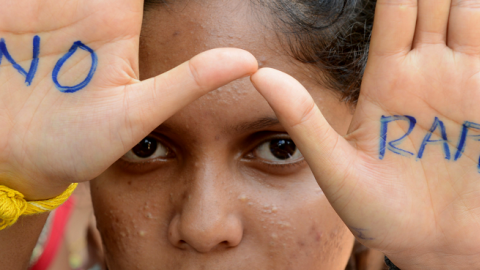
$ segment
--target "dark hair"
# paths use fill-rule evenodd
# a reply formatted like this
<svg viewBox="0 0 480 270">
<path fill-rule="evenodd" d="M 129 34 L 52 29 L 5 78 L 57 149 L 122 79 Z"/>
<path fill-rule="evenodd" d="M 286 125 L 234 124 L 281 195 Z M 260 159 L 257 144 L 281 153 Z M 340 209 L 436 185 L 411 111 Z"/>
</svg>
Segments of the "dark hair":
<svg viewBox="0 0 480 270">
<path fill-rule="evenodd" d="M 274 29 L 278 35 L 280 42 L 284 43 L 290 54 L 299 61 L 317 67 L 319 83 L 341 94 L 341 99 L 354 105 L 358 99 L 361 81 L 366 63 L 376 0 L 250 0 L 255 4 L 266 6 L 275 21 L 272 25 L 277 25 Z M 164 4 L 166 0 L 145 0 L 145 7 L 154 4 Z"/>
</svg>

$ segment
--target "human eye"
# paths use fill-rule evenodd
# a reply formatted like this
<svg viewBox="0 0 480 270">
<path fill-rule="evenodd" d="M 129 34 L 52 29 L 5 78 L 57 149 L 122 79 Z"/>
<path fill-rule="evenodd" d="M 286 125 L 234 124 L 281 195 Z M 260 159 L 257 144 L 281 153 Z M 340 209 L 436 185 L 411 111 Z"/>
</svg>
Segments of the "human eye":
<svg viewBox="0 0 480 270">
<path fill-rule="evenodd" d="M 161 143 L 158 139 L 152 136 L 149 136 L 145 138 L 128 152 L 122 157 L 123 160 L 134 163 L 139 163 L 151 161 L 158 159 L 165 159 L 172 158 L 174 154 L 173 153 L 170 148 Z"/>
<path fill-rule="evenodd" d="M 292 164 L 297 163 L 303 160 L 303 156 L 298 149 L 293 141 L 289 138 L 274 138 L 263 142 L 259 146 L 254 149 L 252 153 L 255 158 L 260 159 L 265 163 L 273 165 L 281 165 Z"/>
</svg>

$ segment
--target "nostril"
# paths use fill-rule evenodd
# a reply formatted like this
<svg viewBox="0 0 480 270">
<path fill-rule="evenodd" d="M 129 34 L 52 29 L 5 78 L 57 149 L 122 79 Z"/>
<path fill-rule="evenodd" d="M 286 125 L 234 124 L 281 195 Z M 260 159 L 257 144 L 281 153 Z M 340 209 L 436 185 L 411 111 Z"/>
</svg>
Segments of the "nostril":
<svg viewBox="0 0 480 270">
<path fill-rule="evenodd" d="M 179 249 L 184 250 L 188 248 L 188 246 L 187 242 L 183 240 L 179 240 L 177 245 L 175 246 Z"/>
</svg>

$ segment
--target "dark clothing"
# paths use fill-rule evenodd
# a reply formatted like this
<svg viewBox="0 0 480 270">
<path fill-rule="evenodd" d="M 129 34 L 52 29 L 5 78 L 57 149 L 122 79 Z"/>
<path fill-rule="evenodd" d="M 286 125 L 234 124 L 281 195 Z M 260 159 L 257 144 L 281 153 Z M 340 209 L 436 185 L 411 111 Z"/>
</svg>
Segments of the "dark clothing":
<svg viewBox="0 0 480 270">
<path fill-rule="evenodd" d="M 389 270 L 402 270 L 396 266 L 386 257 L 385 258 L 385 262 L 386 264 L 389 268 Z"/>
</svg>

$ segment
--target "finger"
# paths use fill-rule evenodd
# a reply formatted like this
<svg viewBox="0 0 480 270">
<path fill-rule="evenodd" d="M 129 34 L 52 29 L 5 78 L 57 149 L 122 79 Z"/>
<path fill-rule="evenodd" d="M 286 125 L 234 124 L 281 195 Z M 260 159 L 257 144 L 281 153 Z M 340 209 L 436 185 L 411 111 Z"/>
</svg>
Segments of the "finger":
<svg viewBox="0 0 480 270">
<path fill-rule="evenodd" d="M 411 50 L 414 35 L 417 16 L 417 0 L 377 0 L 375 15 L 370 50 L 370 57 L 399 54 L 400 53 L 406 53 Z"/>
<path fill-rule="evenodd" d="M 263 68 L 256 73 L 251 77 L 252 82 L 258 91 L 262 94 L 273 109 L 282 124 L 294 141 L 310 166 L 320 186 L 331 202 L 336 201 L 336 197 L 349 193 L 348 183 L 343 182 L 350 180 L 345 177 L 351 164 L 351 160 L 355 155 L 356 150 L 341 136 L 331 127 L 320 111 L 307 91 L 300 83 L 290 76 L 276 70 L 267 68 Z"/>
<path fill-rule="evenodd" d="M 447 45 L 455 51 L 464 53 L 477 55 L 480 54 L 480 0 L 452 0 L 448 30 L 448 36 Z"/>
<path fill-rule="evenodd" d="M 447 30 L 451 1 L 452 0 L 420 0 L 418 4 L 418 16 L 414 41 L 414 47 L 420 46 L 423 44 L 446 44 L 447 34 Z"/>
<path fill-rule="evenodd" d="M 254 56 L 244 50 L 236 49 L 215 49 L 199 54 L 190 60 L 171 70 L 154 78 L 127 87 L 124 100 L 126 122 L 121 126 L 126 147 L 132 147 L 159 125 L 185 106 L 208 92 L 237 79 L 253 74 L 258 69 L 258 64 Z"/>
</svg>

